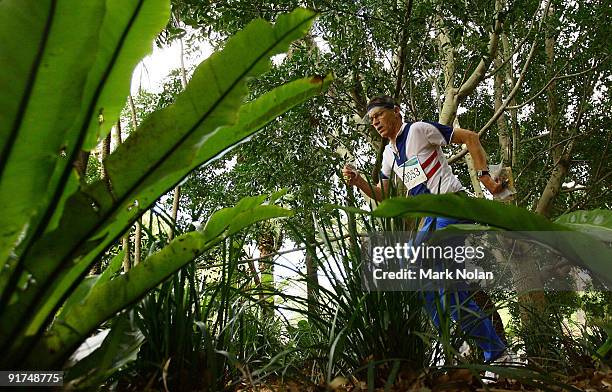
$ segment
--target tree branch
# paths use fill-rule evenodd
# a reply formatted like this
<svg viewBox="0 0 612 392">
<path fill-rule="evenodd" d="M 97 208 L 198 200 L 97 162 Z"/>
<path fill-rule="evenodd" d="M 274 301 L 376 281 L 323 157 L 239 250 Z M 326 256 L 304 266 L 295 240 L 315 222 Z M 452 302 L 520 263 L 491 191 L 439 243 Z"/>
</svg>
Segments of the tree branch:
<svg viewBox="0 0 612 392">
<path fill-rule="evenodd" d="M 591 195 L 592 190 L 596 188 L 595 186 L 610 176 L 612 172 L 609 172 L 601 178 L 597 180 L 594 184 L 586 188 L 587 190 L 580 200 L 579 200 L 563 212 L 565 214 L 577 208 L 582 206 L 587 202 L 587 198 Z M 591 199 L 591 201 L 600 198 L 607 196 L 607 193 L 611 192 L 605 192 L 597 197 Z"/>
<path fill-rule="evenodd" d="M 467 80 L 460 87 L 457 94 L 459 100 L 463 99 L 472 93 L 480 82 L 484 79 L 486 72 L 494 58 L 497 52 L 498 43 L 500 34 L 503 28 L 502 13 L 504 0 L 496 0 L 495 7 L 496 16 L 493 30 L 489 36 L 488 51 L 486 57 L 481 58 L 480 62 Z"/>
<path fill-rule="evenodd" d="M 540 10 L 536 10 L 534 14 L 528 31 L 524 38 L 516 45 L 512 53 L 505 53 L 505 58 L 499 66 L 498 66 L 488 74 L 484 77 L 486 79 L 494 75 L 502 69 L 506 64 L 512 60 L 514 54 L 518 53 L 518 52 L 527 41 L 528 37 L 530 36 L 532 31 L 535 24 L 535 20 L 537 19 L 537 14 Z"/>
<path fill-rule="evenodd" d="M 560 80 L 571 78 L 583 75 L 593 71 L 600 67 L 609 57 L 609 55 L 601 62 L 590 68 L 576 73 L 559 76 L 557 75 L 567 66 L 568 62 L 560 69 L 554 77 L 550 79 L 548 83 L 543 87 L 533 96 L 526 101 L 520 104 L 513 106 L 506 107 L 509 110 L 519 109 L 529 104 L 539 97 L 540 95 L 544 93 L 549 86 L 554 82 Z"/>
<path fill-rule="evenodd" d="M 408 24 L 412 11 L 413 0 L 407 0 L 406 11 L 402 33 L 400 41 L 399 55 L 399 62 L 397 71 L 396 84 L 394 92 L 394 97 L 396 101 L 400 101 L 401 99 L 402 84 L 405 65 L 406 52 L 408 36 Z"/>
<path fill-rule="evenodd" d="M 529 54 L 524 64 L 521 72 L 511 92 L 502 103 L 502 104 L 492 117 L 488 121 L 477 133 L 481 135 L 489 129 L 497 120 L 506 109 L 509 103 L 517 93 L 526 75 L 527 70 L 533 57 L 538 41 L 536 35 L 531 46 Z M 468 152 L 467 148 L 463 148 L 460 152 L 449 158 L 448 163 L 451 164 L 464 156 Z"/>
<path fill-rule="evenodd" d="M 489 120 L 482 129 L 477 132 L 480 136 L 489 129 L 501 115 L 516 94 L 525 77 L 529 65 L 533 57 L 538 40 L 537 37 L 542 29 L 543 22 L 547 15 L 550 4 L 550 0 L 546 0 L 543 15 L 540 20 L 537 31 L 530 49 L 530 51 L 517 80 L 512 90 L 509 95 L 504 101 L 501 106 Z M 463 157 L 469 151 L 465 148 L 448 159 L 448 163 L 452 164 Z"/>
</svg>

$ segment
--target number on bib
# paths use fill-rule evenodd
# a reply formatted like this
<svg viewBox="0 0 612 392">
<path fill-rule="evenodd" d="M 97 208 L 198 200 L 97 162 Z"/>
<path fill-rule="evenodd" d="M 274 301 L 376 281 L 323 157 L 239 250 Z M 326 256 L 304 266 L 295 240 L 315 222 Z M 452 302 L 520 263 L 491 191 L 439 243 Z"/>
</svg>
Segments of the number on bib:
<svg viewBox="0 0 612 392">
<path fill-rule="evenodd" d="M 422 168 L 416 156 L 414 156 L 407 160 L 405 163 L 398 167 L 396 167 L 396 173 L 403 181 L 408 190 L 409 190 L 422 183 L 427 181 L 427 177 Z"/>
</svg>

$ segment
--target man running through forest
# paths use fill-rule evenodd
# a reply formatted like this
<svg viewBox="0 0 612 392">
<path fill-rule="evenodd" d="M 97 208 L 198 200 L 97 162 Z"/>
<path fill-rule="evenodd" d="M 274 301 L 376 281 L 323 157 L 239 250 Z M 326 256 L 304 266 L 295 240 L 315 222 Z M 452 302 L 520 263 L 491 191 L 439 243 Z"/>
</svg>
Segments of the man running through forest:
<svg viewBox="0 0 612 392">
<path fill-rule="evenodd" d="M 465 144 L 472 157 L 479 179 L 493 195 L 503 190 L 503 185 L 491 177 L 487 169 L 486 157 L 477 133 L 465 129 L 455 128 L 432 122 L 424 122 L 404 123 L 398 105 L 391 96 L 378 96 L 370 100 L 367 106 L 367 114 L 372 125 L 383 138 L 387 138 L 389 142 L 383 153 L 381 180 L 376 186 L 372 185 L 348 164 L 342 170 L 348 185 L 356 186 L 371 198 L 380 201 L 389 194 L 390 180 L 394 173 L 402 178 L 410 196 L 430 193 L 438 194 L 464 192 L 464 187 L 452 171 L 440 147 L 450 143 Z M 459 291 L 450 296 L 451 307 L 455 306 L 455 300 L 472 311 L 462 316 L 460 322 L 464 330 L 472 336 L 484 352 L 485 361 L 489 362 L 498 358 L 504 353 L 505 345 L 497 334 L 490 319 L 485 316 L 467 291 Z M 421 234 L 459 222 L 459 220 L 439 217 L 427 217 L 420 229 Z M 424 294 L 426 308 L 438 328 L 439 318 L 436 302 L 440 302 L 440 294 L 429 291 Z M 455 309 L 451 313 L 455 319 L 457 313 Z M 404 172 L 411 175 L 404 177 Z"/>
</svg>

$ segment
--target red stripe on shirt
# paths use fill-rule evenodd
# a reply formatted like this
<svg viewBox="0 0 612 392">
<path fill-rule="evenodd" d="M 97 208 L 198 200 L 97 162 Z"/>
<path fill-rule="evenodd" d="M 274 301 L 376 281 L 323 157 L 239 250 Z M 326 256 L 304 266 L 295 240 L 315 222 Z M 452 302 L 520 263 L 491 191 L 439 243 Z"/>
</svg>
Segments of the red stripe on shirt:
<svg viewBox="0 0 612 392">
<path fill-rule="evenodd" d="M 434 150 L 432 154 L 421 164 L 421 167 L 424 169 L 428 167 L 434 160 L 437 156 L 437 150 Z"/>
<path fill-rule="evenodd" d="M 428 179 L 432 177 L 439 169 L 441 167 L 441 163 L 438 161 L 426 175 Z"/>
</svg>

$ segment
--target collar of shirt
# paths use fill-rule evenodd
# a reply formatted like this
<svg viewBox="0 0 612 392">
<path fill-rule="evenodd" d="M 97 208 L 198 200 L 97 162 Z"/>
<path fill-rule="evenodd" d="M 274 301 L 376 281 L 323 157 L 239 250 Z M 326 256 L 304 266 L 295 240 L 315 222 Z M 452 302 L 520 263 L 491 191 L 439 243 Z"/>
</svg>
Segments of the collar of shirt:
<svg viewBox="0 0 612 392">
<path fill-rule="evenodd" d="M 396 142 L 393 142 L 389 143 L 390 146 L 395 155 L 399 155 L 399 152 L 397 148 L 396 143 L 398 139 L 403 133 L 404 132 L 407 125 L 407 123 L 403 122 L 401 127 L 400 130 L 396 136 L 395 141 Z"/>
</svg>

